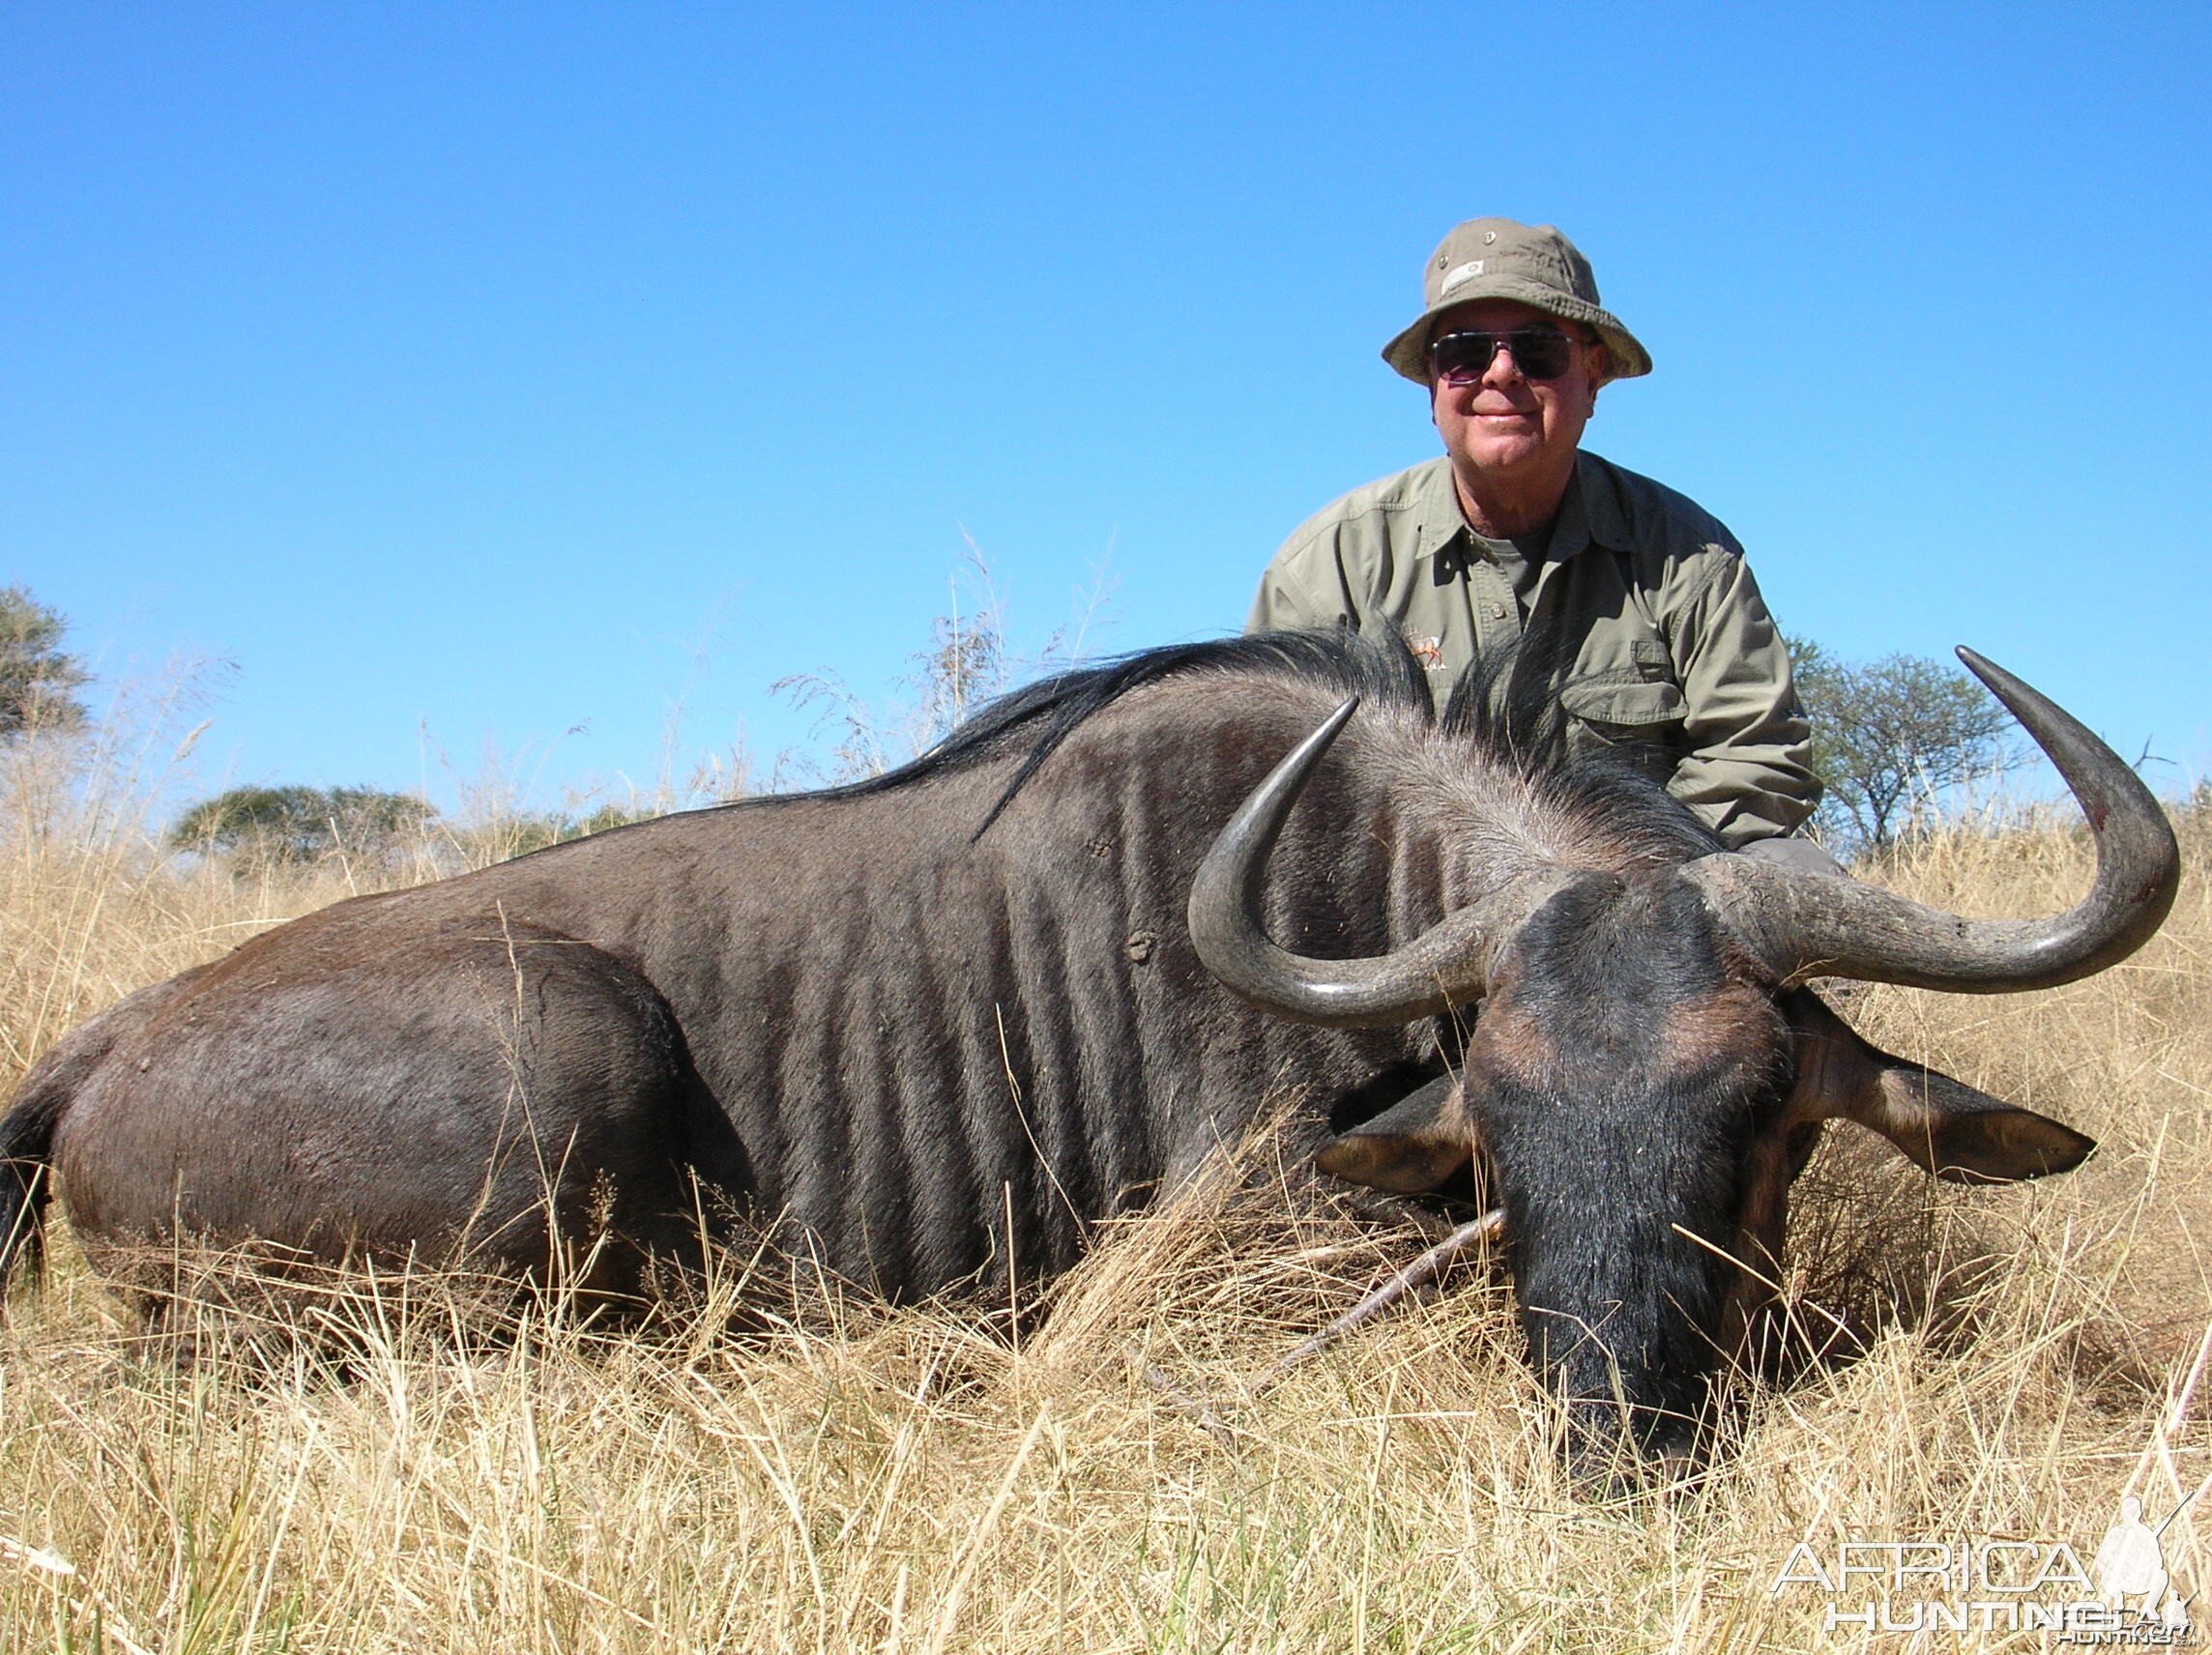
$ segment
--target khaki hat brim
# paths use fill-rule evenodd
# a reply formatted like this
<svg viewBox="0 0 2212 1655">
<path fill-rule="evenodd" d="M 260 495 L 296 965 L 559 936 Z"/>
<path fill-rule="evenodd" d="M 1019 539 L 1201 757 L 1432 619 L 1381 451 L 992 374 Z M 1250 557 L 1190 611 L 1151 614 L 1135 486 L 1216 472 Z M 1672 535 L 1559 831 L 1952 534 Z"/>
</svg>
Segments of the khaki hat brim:
<svg viewBox="0 0 2212 1655">
<path fill-rule="evenodd" d="M 1651 357 L 1641 343 L 1611 312 L 1544 284 L 1502 275 L 1470 281 L 1454 289 L 1448 298 L 1432 306 L 1382 348 L 1382 357 L 1399 374 L 1424 386 L 1429 383 L 1427 353 L 1431 327 L 1441 314 L 1482 300 L 1506 300 L 1525 304 L 1547 314 L 1586 325 L 1596 330 L 1610 353 L 1613 379 L 1638 378 L 1652 371 Z"/>
</svg>

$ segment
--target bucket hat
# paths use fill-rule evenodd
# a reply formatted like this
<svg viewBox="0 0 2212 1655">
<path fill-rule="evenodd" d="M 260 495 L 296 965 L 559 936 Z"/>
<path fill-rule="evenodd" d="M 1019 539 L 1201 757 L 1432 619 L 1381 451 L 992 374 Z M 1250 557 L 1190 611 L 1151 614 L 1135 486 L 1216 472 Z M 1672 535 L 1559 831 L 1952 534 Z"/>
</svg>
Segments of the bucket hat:
<svg viewBox="0 0 2212 1655">
<path fill-rule="evenodd" d="M 1425 265 L 1423 276 L 1424 310 L 1418 318 L 1385 344 L 1381 355 L 1399 374 L 1425 385 L 1429 379 L 1427 355 L 1431 326 L 1441 311 L 1486 298 L 1520 302 L 1551 315 L 1593 327 L 1608 347 L 1615 379 L 1648 374 L 1652 364 L 1646 349 L 1602 305 L 1590 263 L 1554 225 L 1529 226 L 1505 218 L 1482 218 L 1463 222 L 1450 231 Z"/>
</svg>

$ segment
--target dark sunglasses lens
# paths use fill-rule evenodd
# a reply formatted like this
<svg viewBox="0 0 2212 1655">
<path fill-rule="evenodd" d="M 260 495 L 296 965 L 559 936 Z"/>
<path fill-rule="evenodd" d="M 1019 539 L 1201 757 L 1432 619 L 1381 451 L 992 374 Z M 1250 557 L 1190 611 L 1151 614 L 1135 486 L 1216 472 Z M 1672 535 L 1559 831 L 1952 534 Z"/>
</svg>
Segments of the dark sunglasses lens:
<svg viewBox="0 0 2212 1655">
<path fill-rule="evenodd" d="M 1568 338 L 1556 330 L 1545 328 L 1530 328 L 1518 331 L 1509 335 L 1507 340 L 1521 373 L 1530 380 L 1547 380 L 1558 377 L 1567 371 L 1571 358 Z"/>
<path fill-rule="evenodd" d="M 1570 339 L 1550 327 L 1533 327 L 1505 334 L 1472 331 L 1448 334 L 1435 341 L 1431 348 L 1433 371 L 1440 380 L 1456 387 L 1476 383 L 1487 373 L 1501 343 L 1509 349 L 1520 374 L 1530 380 L 1550 380 L 1566 372 L 1571 363 Z"/>
<path fill-rule="evenodd" d="M 1447 384 L 1461 386 L 1476 383 L 1487 372 L 1499 343 L 1499 335 L 1488 333 L 1456 333 L 1438 339 L 1431 346 L 1432 364 L 1436 376 Z"/>
</svg>

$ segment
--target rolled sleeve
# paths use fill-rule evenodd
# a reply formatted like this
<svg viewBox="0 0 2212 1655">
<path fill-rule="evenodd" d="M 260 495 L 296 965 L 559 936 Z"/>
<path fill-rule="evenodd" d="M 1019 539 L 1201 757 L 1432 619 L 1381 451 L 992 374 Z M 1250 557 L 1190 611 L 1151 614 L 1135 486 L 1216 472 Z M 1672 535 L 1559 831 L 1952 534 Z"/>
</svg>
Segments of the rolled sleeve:
<svg viewBox="0 0 2212 1655">
<path fill-rule="evenodd" d="M 1812 815 L 1822 791 L 1809 764 L 1810 731 L 1794 690 L 1788 654 L 1746 563 L 1730 547 L 1676 618 L 1674 643 L 1686 707 L 1682 729 L 1687 748 L 1668 788 L 1732 847 L 1790 833 Z"/>
</svg>

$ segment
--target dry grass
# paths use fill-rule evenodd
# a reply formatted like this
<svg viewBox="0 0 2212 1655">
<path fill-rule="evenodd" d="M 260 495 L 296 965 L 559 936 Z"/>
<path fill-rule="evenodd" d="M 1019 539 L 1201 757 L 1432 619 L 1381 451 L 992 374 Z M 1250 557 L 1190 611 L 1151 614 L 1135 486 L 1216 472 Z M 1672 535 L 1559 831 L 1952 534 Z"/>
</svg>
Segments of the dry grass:
<svg viewBox="0 0 2212 1655">
<path fill-rule="evenodd" d="M 1820 1593 L 1770 1586 L 1794 1543 L 1991 1536 L 2071 1541 L 2085 1563 L 2127 1489 L 2159 1517 L 2212 1468 L 2211 1397 L 2179 1395 L 2212 1314 L 2197 1234 L 2212 1215 L 2206 810 L 2189 813 L 2191 875 L 2173 922 L 2136 961 L 2051 995 L 1983 1000 L 1869 989 L 1848 1007 L 1869 1035 L 2089 1130 L 2105 1147 L 2082 1171 L 2041 1187 L 1977 1192 L 1932 1185 L 1882 1149 L 1832 1141 L 1801 1188 L 1790 1283 L 1804 1325 L 1851 1335 L 1781 1384 L 1744 1386 L 1741 1447 L 1703 1487 L 1613 1506 L 1575 1499 L 1546 1440 L 1548 1417 L 1518 1361 L 1508 1294 L 1478 1277 L 1355 1336 L 1206 1429 L 1145 1380 L 1153 1366 L 1189 1396 L 1226 1396 L 1337 1309 L 1405 1238 L 1374 1236 L 1326 1207 L 1286 1205 L 1260 1169 L 1113 1235 L 1063 1287 L 1042 1325 L 851 1305 L 747 1344 L 718 1336 L 742 1261 L 684 1323 L 653 1339 L 606 1339 L 553 1311 L 525 1313 L 497 1349 L 445 1337 L 439 1284 L 377 1283 L 331 1305 L 336 1335 L 312 1357 L 233 1347 L 185 1370 L 155 1355 L 64 1245 L 46 1292 L 18 1300 L 0 1341 L 0 1648 L 8 1651 L 1285 1650 L 1566 1650 L 2042 1647 L 2042 1635 L 1823 1633 Z M 10 1074 L 100 1005 L 345 890 L 339 872 L 252 888 L 158 864 L 118 789 L 17 769 L 0 812 L 0 1062 Z M 2083 849 L 2062 827 L 1931 841 L 1882 875 L 1916 895 L 1988 915 L 2051 910 L 2085 884 Z M 2191 1515 L 2165 1536 L 2183 1592 L 2207 1578 Z"/>
</svg>

